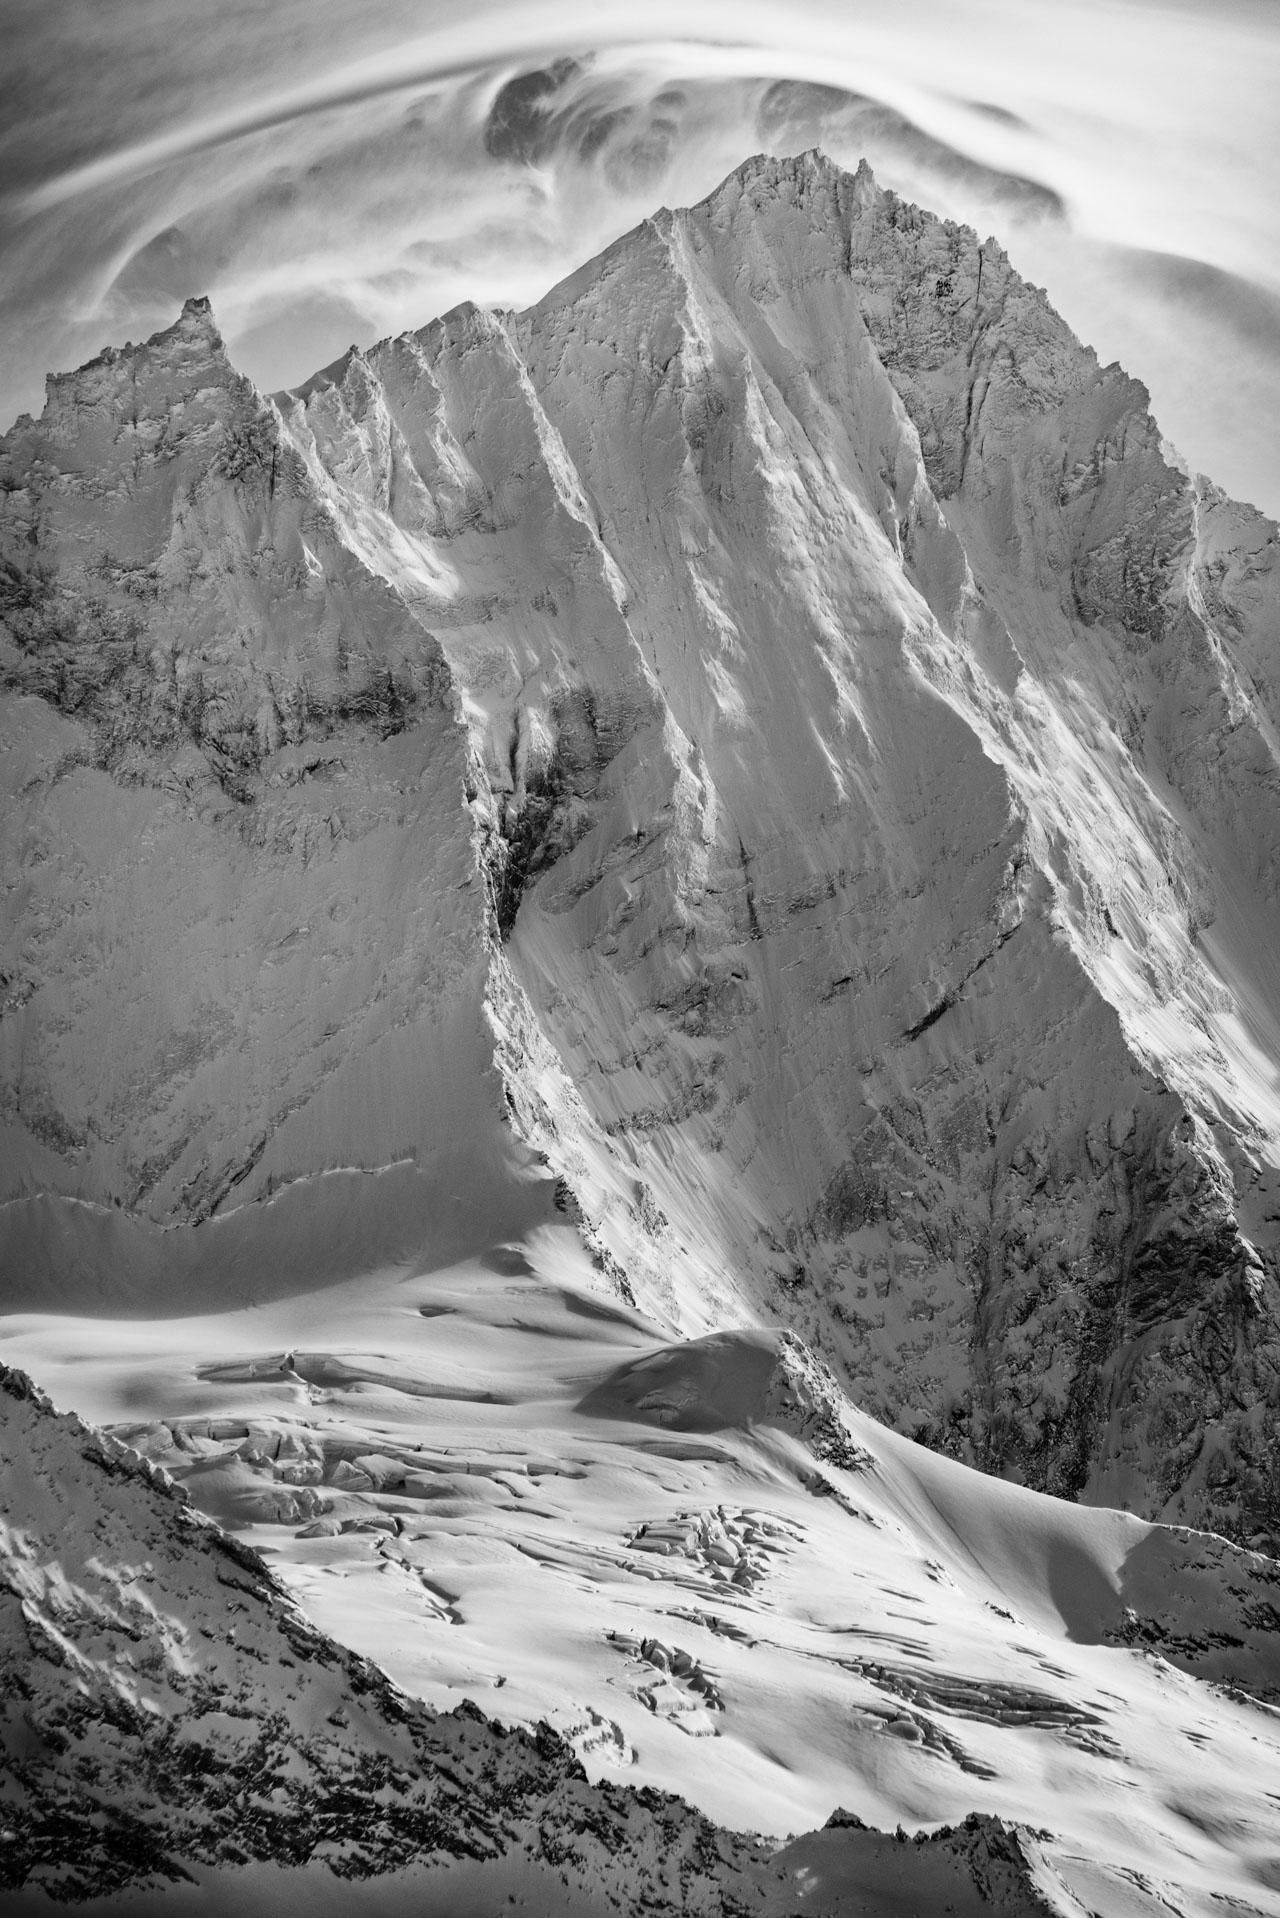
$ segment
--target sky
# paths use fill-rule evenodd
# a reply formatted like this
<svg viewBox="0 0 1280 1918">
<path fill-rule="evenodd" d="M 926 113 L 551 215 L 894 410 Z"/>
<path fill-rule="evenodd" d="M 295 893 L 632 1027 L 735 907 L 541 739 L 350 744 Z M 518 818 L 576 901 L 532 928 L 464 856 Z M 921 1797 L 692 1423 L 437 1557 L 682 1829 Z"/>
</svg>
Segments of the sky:
<svg viewBox="0 0 1280 1918">
<path fill-rule="evenodd" d="M 43 375 L 169 324 L 187 294 L 208 293 L 235 361 L 266 390 L 297 383 L 347 348 L 426 322 L 462 299 L 513 308 L 527 303 L 659 205 L 695 202 L 750 153 L 820 146 L 850 167 L 866 155 L 883 184 L 997 238 L 1089 344 L 1147 382 L 1161 428 L 1188 465 L 1280 517 L 1280 5 L 1273 0 L 874 0 L 469 0 L 361 0 L 0 0 L 8 67 L 0 82 L 0 426 L 42 403 Z"/>
</svg>

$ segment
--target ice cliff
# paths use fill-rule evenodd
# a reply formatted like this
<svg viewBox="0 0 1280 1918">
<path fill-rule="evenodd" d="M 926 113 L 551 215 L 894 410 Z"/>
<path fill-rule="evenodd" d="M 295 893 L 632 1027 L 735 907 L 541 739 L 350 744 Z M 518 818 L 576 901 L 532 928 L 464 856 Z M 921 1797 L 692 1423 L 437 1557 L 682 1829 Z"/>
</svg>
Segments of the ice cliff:
<svg viewBox="0 0 1280 1918">
<path fill-rule="evenodd" d="M 568 1212 L 610 1284 L 683 1333 L 782 1321 L 816 1347 L 861 1406 L 939 1450 L 1043 1489 L 1262 1541 L 1279 1537 L 1280 1286 L 1277 1282 L 1280 614 L 1275 526 L 1178 467 L 1137 383 L 1084 348 L 1000 251 L 812 155 L 749 162 L 697 209 L 658 214 L 521 315 L 462 309 L 267 400 L 232 370 L 202 301 L 166 332 L 52 381 L 41 421 L 21 420 L 0 447 L 4 948 L 0 954 L 5 1284 L 12 1302 L 159 1312 L 255 1298 Z"/>
</svg>

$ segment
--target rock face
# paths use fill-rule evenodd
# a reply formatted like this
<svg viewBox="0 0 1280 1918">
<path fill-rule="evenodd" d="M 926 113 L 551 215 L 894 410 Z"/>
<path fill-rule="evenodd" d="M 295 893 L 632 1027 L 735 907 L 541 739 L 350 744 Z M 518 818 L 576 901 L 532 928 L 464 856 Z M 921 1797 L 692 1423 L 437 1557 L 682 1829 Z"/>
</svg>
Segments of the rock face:
<svg viewBox="0 0 1280 1918">
<path fill-rule="evenodd" d="M 152 1291 L 278 1284 L 299 1261 L 349 1269 L 557 1201 L 573 1213 L 611 1281 L 686 1332 L 778 1319 L 802 1332 L 864 1406 L 944 1451 L 1041 1488 L 1263 1540 L 1279 1535 L 1280 1286 L 1277 1282 L 1280 614 L 1275 527 L 1175 466 L 1136 383 L 1083 348 L 998 249 L 810 156 L 749 162 L 698 209 L 658 215 L 518 317 L 463 309 L 265 401 L 232 372 L 199 302 L 167 333 L 53 382 L 45 415 L 4 442 L 7 934 L 4 1035 L 8 1265 L 31 1295 L 153 1271 Z"/>
</svg>

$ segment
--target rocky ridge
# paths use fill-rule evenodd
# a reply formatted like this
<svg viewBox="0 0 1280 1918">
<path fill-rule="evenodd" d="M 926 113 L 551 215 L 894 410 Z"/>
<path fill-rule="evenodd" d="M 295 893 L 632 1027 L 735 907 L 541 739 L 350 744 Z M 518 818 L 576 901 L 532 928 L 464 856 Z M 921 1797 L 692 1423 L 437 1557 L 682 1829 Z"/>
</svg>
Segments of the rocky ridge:
<svg viewBox="0 0 1280 1918">
<path fill-rule="evenodd" d="M 1277 613 L 1275 528 L 1172 463 L 1136 383 L 1083 348 L 997 248 L 811 156 L 749 162 L 698 209 L 657 215 L 522 316 L 461 310 L 266 401 L 233 373 L 201 302 L 168 333 L 53 382 L 45 415 L 4 442 L 6 869 L 16 907 L 4 960 L 9 1269 L 35 1298 L 78 1270 L 97 1276 L 164 1228 L 165 1285 L 231 1267 L 251 1289 L 286 1241 L 293 1259 L 405 1253 L 492 1210 L 569 1206 L 612 1282 L 684 1330 L 782 1319 L 818 1347 L 861 1404 L 942 1450 L 1048 1490 L 1273 1541 L 1280 1309 L 1274 1252 Z M 327 1189 L 352 1223 L 344 1248 L 328 1251 Z"/>
</svg>

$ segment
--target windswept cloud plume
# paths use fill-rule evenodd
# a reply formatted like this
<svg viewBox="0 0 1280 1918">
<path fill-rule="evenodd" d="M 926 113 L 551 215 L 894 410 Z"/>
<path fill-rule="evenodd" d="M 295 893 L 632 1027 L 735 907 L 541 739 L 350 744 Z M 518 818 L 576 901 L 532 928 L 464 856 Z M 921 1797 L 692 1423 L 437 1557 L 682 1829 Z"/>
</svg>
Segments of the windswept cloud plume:
<svg viewBox="0 0 1280 1918">
<path fill-rule="evenodd" d="M 1238 4 L 1213 10 L 1135 1 L 908 0 L 891 10 L 833 0 L 600 7 L 578 1 L 455 10 L 383 0 L 361 10 L 243 3 L 210 25 L 183 0 L 121 0 L 106 18 L 45 19 L 34 6 L 18 10 L 20 56 L 0 137 L 1 413 L 37 404 L 44 370 L 167 322 L 187 293 L 209 293 L 237 358 L 266 387 L 295 382 L 349 344 L 422 323 L 460 299 L 520 306 L 660 204 L 696 200 L 751 151 L 821 146 L 847 165 L 866 155 L 886 185 L 1001 238 L 1105 358 L 1120 357 L 1150 383 L 1161 423 L 1191 462 L 1280 511 L 1280 349 L 1269 316 L 1280 293 L 1280 154 L 1272 110 L 1280 69 L 1280 26 L 1270 10 Z"/>
</svg>

